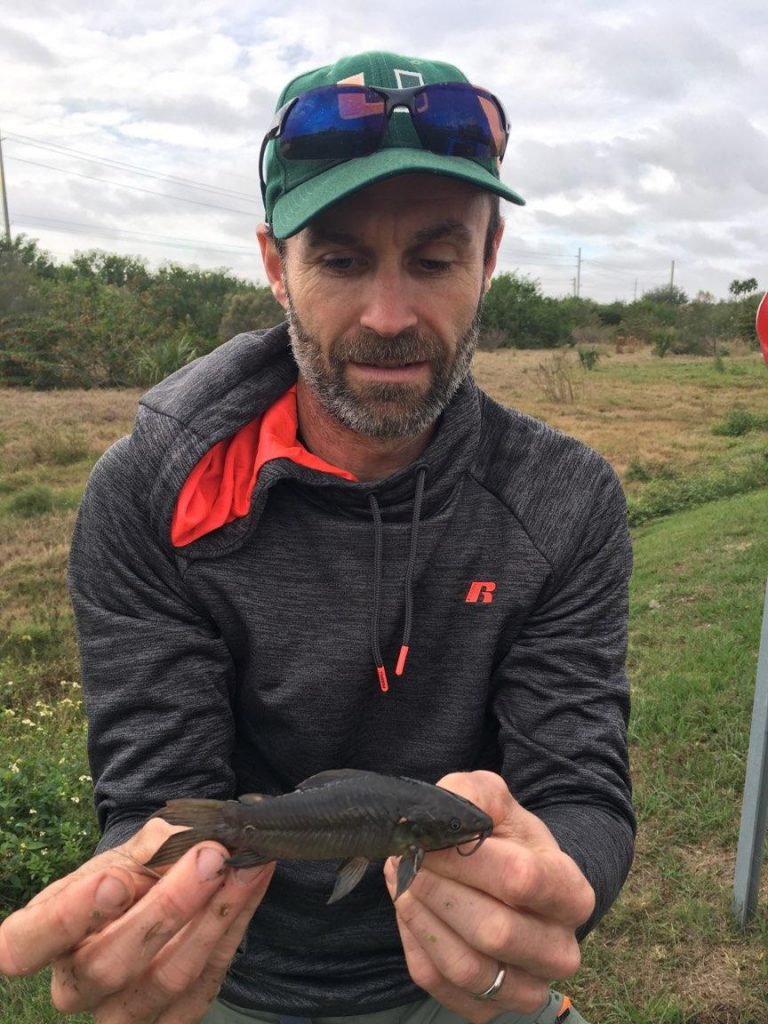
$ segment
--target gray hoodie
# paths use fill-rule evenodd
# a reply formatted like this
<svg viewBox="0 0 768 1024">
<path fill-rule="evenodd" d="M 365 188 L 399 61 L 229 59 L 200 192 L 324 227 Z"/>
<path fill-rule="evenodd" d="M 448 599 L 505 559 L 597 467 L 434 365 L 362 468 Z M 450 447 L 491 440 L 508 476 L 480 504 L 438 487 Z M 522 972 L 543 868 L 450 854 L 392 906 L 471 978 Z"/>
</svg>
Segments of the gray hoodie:
<svg viewBox="0 0 768 1024">
<path fill-rule="evenodd" d="M 625 673 L 627 594 L 631 557 L 622 487 L 606 461 L 583 444 L 493 401 L 468 378 L 442 415 L 432 441 L 417 463 L 377 482 L 352 482 L 279 458 L 264 465 L 247 514 L 178 550 L 170 541 L 170 521 L 180 489 L 204 453 L 272 405 L 297 377 L 283 324 L 263 334 L 242 334 L 164 381 L 142 397 L 133 433 L 108 450 L 93 471 L 77 522 L 68 573 L 80 645 L 97 809 L 105 848 L 125 840 L 167 799 L 184 796 L 227 798 L 246 792 L 283 793 L 316 772 L 344 766 L 435 781 L 447 772 L 485 768 L 501 773 L 518 801 L 543 820 L 596 889 L 598 907 L 583 934 L 606 912 L 631 864 L 634 831 L 627 758 L 628 689 Z M 353 1014 L 384 1009 L 416 999 L 421 994 L 409 978 L 381 871 L 372 866 L 356 891 L 329 907 L 335 864 L 282 861 L 227 978 L 221 995 L 236 1005 L 293 1014 Z M 393 672 L 408 620 L 410 653 L 403 676 Z M 383 693 L 375 670 L 376 650 L 387 669 L 391 689 Z"/>
</svg>

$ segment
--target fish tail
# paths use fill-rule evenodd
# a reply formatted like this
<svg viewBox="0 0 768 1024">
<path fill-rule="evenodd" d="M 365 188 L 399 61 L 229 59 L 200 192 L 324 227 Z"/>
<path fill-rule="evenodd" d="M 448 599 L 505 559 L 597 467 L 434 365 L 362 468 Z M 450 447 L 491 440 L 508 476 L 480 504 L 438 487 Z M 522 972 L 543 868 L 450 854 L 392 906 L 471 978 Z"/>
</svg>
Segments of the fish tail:
<svg viewBox="0 0 768 1024">
<path fill-rule="evenodd" d="M 217 840 L 217 828 L 221 825 L 224 801 L 200 799 L 179 799 L 170 801 L 151 816 L 161 818 L 172 825 L 187 826 L 187 830 L 170 836 L 144 865 L 150 869 L 175 862 L 188 850 L 198 843 L 207 840 Z"/>
</svg>

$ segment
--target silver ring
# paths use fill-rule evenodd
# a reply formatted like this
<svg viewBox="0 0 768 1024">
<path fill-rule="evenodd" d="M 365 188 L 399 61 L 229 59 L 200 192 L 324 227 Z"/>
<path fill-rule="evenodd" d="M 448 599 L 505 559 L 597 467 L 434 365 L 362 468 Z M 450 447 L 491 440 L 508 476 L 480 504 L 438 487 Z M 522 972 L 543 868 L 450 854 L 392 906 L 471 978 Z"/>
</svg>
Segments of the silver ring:
<svg viewBox="0 0 768 1024">
<path fill-rule="evenodd" d="M 498 967 L 498 971 L 491 985 L 484 991 L 478 994 L 473 994 L 475 999 L 480 1000 L 494 1000 L 504 982 L 507 970 L 507 967 L 499 962 Z"/>
</svg>

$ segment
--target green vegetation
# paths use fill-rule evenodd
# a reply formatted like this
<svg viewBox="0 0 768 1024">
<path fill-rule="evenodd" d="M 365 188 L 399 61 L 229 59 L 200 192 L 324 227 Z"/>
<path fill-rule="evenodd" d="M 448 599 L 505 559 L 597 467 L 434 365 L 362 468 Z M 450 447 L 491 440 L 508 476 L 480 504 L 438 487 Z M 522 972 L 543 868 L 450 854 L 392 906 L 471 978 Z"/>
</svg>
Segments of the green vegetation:
<svg viewBox="0 0 768 1024">
<path fill-rule="evenodd" d="M 12 240 L 0 239 L 0 386 L 27 386 L 41 389 L 140 386 L 150 385 L 238 332 L 272 326 L 285 317 L 268 287 L 256 287 L 222 270 L 206 271 L 169 264 L 151 273 L 141 258 L 98 251 L 79 253 L 69 263 L 58 265 L 33 241 L 20 234 Z M 594 370 L 605 346 L 620 351 L 645 346 L 658 357 L 680 354 L 711 355 L 720 371 L 734 341 L 756 346 L 754 323 L 759 296 L 757 280 L 732 281 L 729 300 L 715 301 L 712 295 L 702 291 L 691 301 L 681 289 L 665 287 L 649 290 L 638 301 L 603 304 L 571 296 L 557 299 L 543 295 L 538 282 L 517 272 L 496 274 L 484 302 L 481 347 L 489 352 L 499 348 L 535 349 L 577 346 L 582 369 Z"/>
<path fill-rule="evenodd" d="M 608 456 L 625 483 L 634 524 L 635 567 L 630 605 L 630 669 L 633 686 L 632 761 L 640 829 L 635 867 L 615 908 L 585 944 L 583 969 L 565 988 L 593 1024 L 764 1024 L 768 1017 L 768 873 L 764 879 L 757 918 L 743 934 L 732 925 L 730 903 L 764 588 L 768 570 L 768 440 L 761 431 L 768 418 L 765 370 L 758 355 L 728 355 L 720 372 L 711 357 L 652 357 L 647 350 L 633 355 L 608 353 L 586 374 L 575 352 L 482 352 L 476 361 L 476 378 L 496 397 L 582 438 Z M 95 456 L 131 427 L 138 392 L 117 390 L 35 392 L 16 388 L 0 395 L 0 821 L 0 902 L 11 911 L 53 877 L 71 869 L 91 852 L 95 839 L 73 623 L 63 582 L 75 505 Z M 50 1008 L 45 975 L 30 979 L 0 979 L 0 1024 L 84 1024 L 90 1017 L 65 1018 Z M 535 371 L 555 355 L 567 357 L 582 384 L 573 402 L 546 396 Z M 750 429 L 712 432 L 716 425 L 742 421 L 747 410 Z M 12 502 L 19 497 L 34 511 L 21 515 Z"/>
<path fill-rule="evenodd" d="M 33 241 L 18 235 L 11 241 L 0 239 L 0 385 L 18 385 L 38 388 L 140 386 L 151 384 L 224 340 L 221 327 L 236 326 L 236 330 L 250 330 L 274 325 L 283 319 L 283 312 L 266 287 L 258 288 L 223 271 L 204 271 L 168 264 L 152 274 L 141 259 L 96 251 L 79 254 L 66 264 L 56 265 Z"/>
</svg>

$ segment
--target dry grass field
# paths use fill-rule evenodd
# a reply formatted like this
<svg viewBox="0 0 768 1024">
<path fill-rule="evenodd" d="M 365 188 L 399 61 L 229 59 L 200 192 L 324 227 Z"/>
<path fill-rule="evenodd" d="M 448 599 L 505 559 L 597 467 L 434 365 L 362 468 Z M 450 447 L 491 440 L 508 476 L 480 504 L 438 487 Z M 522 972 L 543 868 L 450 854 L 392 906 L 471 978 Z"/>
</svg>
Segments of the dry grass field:
<svg viewBox="0 0 768 1024">
<path fill-rule="evenodd" d="M 574 351 L 558 367 L 551 352 L 478 352 L 474 368 L 476 380 L 494 397 L 578 437 L 603 453 L 620 473 L 640 525 L 634 531 L 636 562 L 631 605 L 632 754 L 640 829 L 635 867 L 617 905 L 584 947 L 584 968 L 568 990 L 591 1024 L 768 1024 L 768 879 L 763 880 L 758 917 L 744 934 L 733 927 L 729 907 L 763 592 L 768 569 L 768 372 L 757 354 L 735 351 L 718 364 L 713 359 L 604 352 L 593 371 L 585 372 Z M 25 714 L 38 725 L 40 754 L 56 766 L 64 729 L 71 740 L 67 758 L 81 756 L 77 703 L 61 696 L 61 681 L 78 680 L 79 671 L 64 580 L 68 544 L 77 504 L 94 459 L 112 442 L 130 429 L 138 396 L 137 391 L 0 392 L 0 687 L 8 719 L 0 718 L 0 795 L 4 800 L 23 776 L 3 774 L 8 759 L 18 759 L 11 725 Z M 42 983 L 0 981 L 0 1024 L 36 1024 L 65 1019 L 49 1010 Z M 18 860 L 18 831 L 0 821 L 0 852 L 8 878 Z M 65 771 L 42 763 L 38 775 Z M 682 508 L 682 513 L 665 519 L 656 513 Z"/>
</svg>

